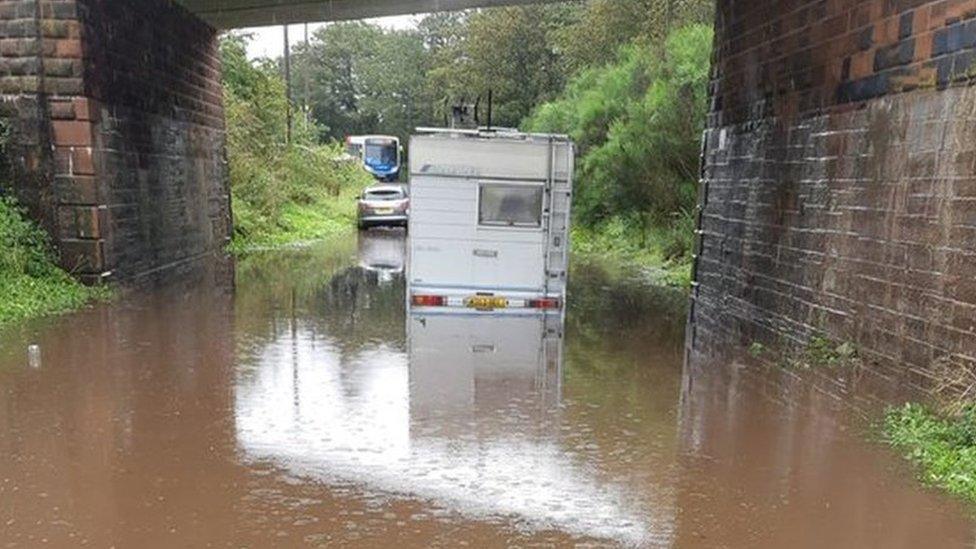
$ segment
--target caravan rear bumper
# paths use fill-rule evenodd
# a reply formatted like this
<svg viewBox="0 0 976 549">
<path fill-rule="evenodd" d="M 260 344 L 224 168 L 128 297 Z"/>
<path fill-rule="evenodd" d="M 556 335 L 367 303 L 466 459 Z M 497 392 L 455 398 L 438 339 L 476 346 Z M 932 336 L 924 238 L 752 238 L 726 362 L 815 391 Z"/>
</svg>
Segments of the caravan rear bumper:
<svg viewBox="0 0 976 549">
<path fill-rule="evenodd" d="M 564 296 L 535 291 L 476 288 L 456 288 L 411 286 L 408 292 L 408 304 L 411 311 L 432 313 L 505 314 L 522 314 L 561 313 L 564 307 Z"/>
</svg>

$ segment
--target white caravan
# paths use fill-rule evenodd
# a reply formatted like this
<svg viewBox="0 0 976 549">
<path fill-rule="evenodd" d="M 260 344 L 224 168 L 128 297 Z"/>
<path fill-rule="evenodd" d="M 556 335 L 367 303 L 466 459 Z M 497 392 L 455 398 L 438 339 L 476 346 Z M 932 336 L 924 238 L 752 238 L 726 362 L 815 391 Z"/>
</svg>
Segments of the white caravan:
<svg viewBox="0 0 976 549">
<path fill-rule="evenodd" d="M 412 312 L 533 313 L 540 311 L 564 312 L 569 246 L 569 228 L 575 147 L 566 136 L 498 131 L 421 129 L 410 141 L 410 163 L 411 211 L 408 242 L 408 299 Z"/>
</svg>

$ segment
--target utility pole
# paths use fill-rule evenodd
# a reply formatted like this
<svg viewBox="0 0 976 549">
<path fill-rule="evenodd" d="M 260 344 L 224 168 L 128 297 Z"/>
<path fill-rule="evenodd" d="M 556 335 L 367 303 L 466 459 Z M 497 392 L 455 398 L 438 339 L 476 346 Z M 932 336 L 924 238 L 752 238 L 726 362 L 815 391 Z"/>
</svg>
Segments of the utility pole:
<svg viewBox="0 0 976 549">
<path fill-rule="evenodd" d="M 292 140 L 292 108 L 291 101 L 292 97 L 291 86 L 290 46 L 288 24 L 283 25 L 284 49 L 284 64 L 286 91 L 286 141 L 290 144 Z"/>
<path fill-rule="evenodd" d="M 306 21 L 304 25 L 305 54 L 303 79 L 304 81 L 303 108 L 305 115 L 307 126 L 310 119 L 310 80 L 311 72 L 310 68 L 311 64 L 311 54 L 309 36 L 309 25 Z"/>
</svg>

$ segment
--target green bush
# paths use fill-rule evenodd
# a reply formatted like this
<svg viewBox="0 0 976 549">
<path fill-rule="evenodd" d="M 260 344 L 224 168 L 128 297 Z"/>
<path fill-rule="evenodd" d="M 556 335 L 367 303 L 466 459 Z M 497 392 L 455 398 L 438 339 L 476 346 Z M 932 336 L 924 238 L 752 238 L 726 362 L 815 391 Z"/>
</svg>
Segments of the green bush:
<svg viewBox="0 0 976 549">
<path fill-rule="evenodd" d="M 0 199 L 0 248 L 0 273 L 39 277 L 48 276 L 58 270 L 52 261 L 48 246 L 47 236 L 39 227 L 28 221 L 12 198 L 4 197 Z"/>
<path fill-rule="evenodd" d="M 86 288 L 78 283 L 56 265 L 46 233 L 29 221 L 12 198 L 0 198 L 0 297 L 0 325 L 22 319 L 64 312 L 81 307 L 92 299 L 106 295 L 106 290 Z"/>
<path fill-rule="evenodd" d="M 690 214 L 683 214 L 672 223 L 664 226 L 643 227 L 639 220 L 620 216 L 611 218 L 594 225 L 575 224 L 572 230 L 573 254 L 596 258 L 614 263 L 643 265 L 645 274 L 662 284 L 682 288 L 689 288 L 691 280 L 691 260 L 690 249 L 694 228 L 693 219 Z"/>
<path fill-rule="evenodd" d="M 539 106 L 522 125 L 528 131 L 568 133 L 578 145 L 581 159 L 574 207 L 578 224 L 590 232 L 600 234 L 605 242 L 627 251 L 633 246 L 653 249 L 650 255 L 666 261 L 687 262 L 692 250 L 701 135 L 704 127 L 713 30 L 704 25 L 690 25 L 672 32 L 662 48 L 636 42 L 621 48 L 616 62 L 584 71 L 573 79 L 560 99 Z"/>
<path fill-rule="evenodd" d="M 235 222 L 234 251 L 243 251 L 248 248 L 277 245 L 295 241 L 329 237 L 355 226 L 355 198 L 372 180 L 357 164 L 337 160 L 342 151 L 336 146 L 309 146 L 295 145 L 270 158 L 260 158 L 229 148 L 232 198 Z"/>
</svg>

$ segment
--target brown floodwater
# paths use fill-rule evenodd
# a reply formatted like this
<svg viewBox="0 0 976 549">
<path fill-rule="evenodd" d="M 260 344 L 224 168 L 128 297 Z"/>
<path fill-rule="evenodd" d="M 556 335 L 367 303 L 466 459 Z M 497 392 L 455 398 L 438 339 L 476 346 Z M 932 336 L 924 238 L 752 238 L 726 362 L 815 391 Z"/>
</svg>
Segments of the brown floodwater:
<svg viewBox="0 0 976 549">
<path fill-rule="evenodd" d="M 234 270 L 215 266 L 170 288 L 138 293 L 74 314 L 0 330 L 0 547 L 604 547 L 973 547 L 974 522 L 967 506 L 920 485 L 900 458 L 870 438 L 870 427 L 826 391 L 771 387 L 762 370 L 731 363 L 683 361 L 684 298 L 594 265 L 576 265 L 566 323 L 523 317 L 415 317 L 404 311 L 403 236 L 379 231 L 353 242 L 256 255 L 239 262 Z"/>
</svg>

